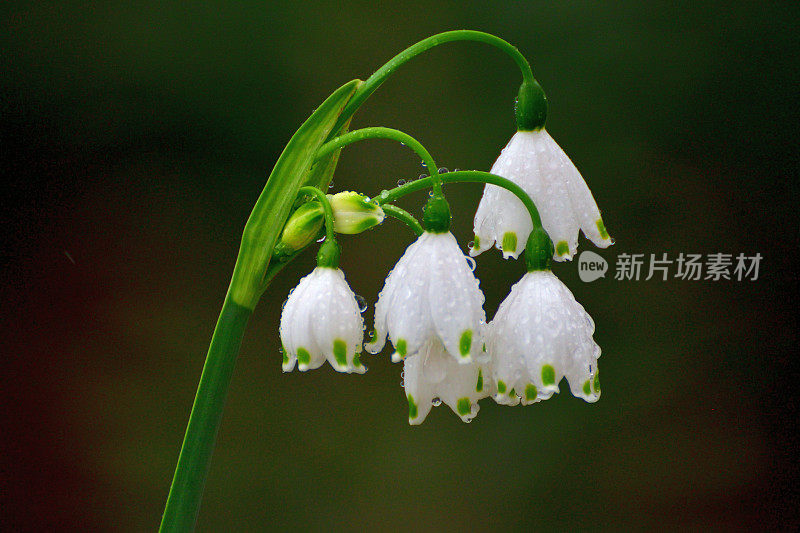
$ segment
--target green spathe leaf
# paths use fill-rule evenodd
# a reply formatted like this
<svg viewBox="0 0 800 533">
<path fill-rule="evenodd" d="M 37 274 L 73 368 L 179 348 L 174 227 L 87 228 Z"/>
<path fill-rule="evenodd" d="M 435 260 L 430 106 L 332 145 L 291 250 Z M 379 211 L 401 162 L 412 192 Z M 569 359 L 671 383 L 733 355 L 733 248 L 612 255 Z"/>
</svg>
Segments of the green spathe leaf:
<svg viewBox="0 0 800 533">
<path fill-rule="evenodd" d="M 276 163 L 263 190 L 256 203 L 244 229 L 242 240 L 229 291 L 234 302 L 250 309 L 254 308 L 264 288 L 264 279 L 273 249 L 288 217 L 300 188 L 311 180 L 318 181 L 329 180 L 339 154 L 332 154 L 327 161 L 321 161 L 314 165 L 315 156 L 318 149 L 326 140 L 347 102 L 362 82 L 354 79 L 338 89 L 322 103 L 292 137 Z"/>
</svg>

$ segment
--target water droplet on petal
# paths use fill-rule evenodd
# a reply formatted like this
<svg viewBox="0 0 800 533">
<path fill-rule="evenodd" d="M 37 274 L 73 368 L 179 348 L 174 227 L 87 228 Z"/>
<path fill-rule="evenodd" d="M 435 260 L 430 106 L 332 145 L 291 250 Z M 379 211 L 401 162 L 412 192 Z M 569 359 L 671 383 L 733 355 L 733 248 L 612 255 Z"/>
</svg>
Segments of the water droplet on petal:
<svg viewBox="0 0 800 533">
<path fill-rule="evenodd" d="M 366 299 L 362 296 L 357 294 L 355 297 L 356 300 L 359 308 L 359 312 L 362 313 L 367 309 L 368 305 Z"/>
<path fill-rule="evenodd" d="M 436 407 L 440 406 L 442 402 L 440 398 L 436 397 L 437 398 L 433 398 L 432 403 L 433 406 Z"/>
<path fill-rule="evenodd" d="M 475 259 L 469 256 L 465 256 L 466 262 L 467 262 L 470 269 L 470 270 L 474 272 L 476 265 Z"/>
</svg>

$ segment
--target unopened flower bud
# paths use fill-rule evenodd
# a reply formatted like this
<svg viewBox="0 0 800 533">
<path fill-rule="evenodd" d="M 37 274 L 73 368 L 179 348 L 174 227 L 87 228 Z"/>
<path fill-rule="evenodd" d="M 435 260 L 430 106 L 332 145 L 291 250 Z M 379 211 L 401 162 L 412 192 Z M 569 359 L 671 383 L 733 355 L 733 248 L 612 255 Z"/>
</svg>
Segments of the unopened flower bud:
<svg viewBox="0 0 800 533">
<path fill-rule="evenodd" d="M 324 224 L 324 214 L 322 206 L 317 201 L 312 201 L 301 205 L 292 215 L 287 222 L 280 239 L 275 248 L 275 255 L 289 255 L 301 249 L 312 242 L 316 237 Z"/>
<path fill-rule="evenodd" d="M 370 201 L 365 195 L 351 191 L 345 191 L 332 195 L 327 195 L 333 209 L 334 221 L 334 229 L 337 233 L 348 234 L 358 234 L 379 224 L 384 220 L 385 215 L 380 206 Z"/>
</svg>

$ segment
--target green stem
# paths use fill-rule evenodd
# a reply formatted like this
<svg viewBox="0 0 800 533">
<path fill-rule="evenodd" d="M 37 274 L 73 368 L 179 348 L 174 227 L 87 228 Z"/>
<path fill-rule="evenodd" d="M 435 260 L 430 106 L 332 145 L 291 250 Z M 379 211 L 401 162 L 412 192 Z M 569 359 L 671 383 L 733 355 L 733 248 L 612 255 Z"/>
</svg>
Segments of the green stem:
<svg viewBox="0 0 800 533">
<path fill-rule="evenodd" d="M 326 194 L 316 187 L 310 186 L 304 186 L 299 189 L 299 194 L 306 194 L 314 196 L 320 203 L 323 209 L 326 233 L 326 240 L 335 241 L 334 222 L 333 210 Z"/>
<path fill-rule="evenodd" d="M 440 176 L 442 183 L 480 183 L 496 185 L 509 191 L 519 198 L 530 214 L 534 230 L 543 230 L 540 215 L 533 201 L 521 187 L 508 179 L 486 172 L 474 171 L 455 171 Z M 433 183 L 431 177 L 426 177 L 405 184 L 390 190 L 384 191 L 373 199 L 380 205 L 392 202 L 408 194 L 429 188 Z"/>
<path fill-rule="evenodd" d="M 234 366 L 248 320 L 253 311 L 234 302 L 228 293 L 226 297 L 216 325 L 201 376 L 161 524 L 160 532 L 180 532 L 191 531 L 194 527 L 213 450 Z"/>
<path fill-rule="evenodd" d="M 392 204 L 383 204 L 382 208 L 385 214 L 397 219 L 404 223 L 419 237 L 424 231 L 421 225 L 416 218 L 405 210 Z"/>
<path fill-rule="evenodd" d="M 316 156 L 318 161 L 331 153 L 355 142 L 372 139 L 387 139 L 396 141 L 408 147 L 418 155 L 428 169 L 433 180 L 432 186 L 435 194 L 441 195 L 441 182 L 436 164 L 432 157 L 425 147 L 413 137 L 399 130 L 383 127 L 367 127 L 344 134 L 327 142 L 318 149 Z"/>
<path fill-rule="evenodd" d="M 536 82 L 529 63 L 516 47 L 498 37 L 487 33 L 471 30 L 455 30 L 434 35 L 423 40 L 402 51 L 386 63 L 364 82 L 348 102 L 339 118 L 332 132 L 338 132 L 340 127 L 348 120 L 363 103 L 396 69 L 421 53 L 441 44 L 457 41 L 471 41 L 484 43 L 498 48 L 510 56 L 515 62 L 521 71 L 524 84 L 535 84 Z"/>
</svg>

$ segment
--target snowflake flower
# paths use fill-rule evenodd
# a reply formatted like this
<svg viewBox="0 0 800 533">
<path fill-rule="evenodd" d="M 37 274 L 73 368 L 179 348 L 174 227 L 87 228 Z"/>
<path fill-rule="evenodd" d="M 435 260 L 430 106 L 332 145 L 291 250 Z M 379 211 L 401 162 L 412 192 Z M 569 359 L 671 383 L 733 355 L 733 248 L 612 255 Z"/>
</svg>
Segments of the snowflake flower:
<svg viewBox="0 0 800 533">
<path fill-rule="evenodd" d="M 282 312 L 280 326 L 280 335 L 283 347 L 283 371 L 288 372 L 294 369 L 296 362 L 300 371 L 318 368 L 327 360 L 337 372 L 364 373 L 367 369 L 360 363 L 359 356 L 362 349 L 363 332 L 364 326 L 358 303 L 341 270 L 336 268 L 318 266 L 308 275 L 301 279 L 298 285 L 289 295 Z"/>
<path fill-rule="evenodd" d="M 577 248 L 579 229 L 598 247 L 605 248 L 613 243 L 604 225 L 595 201 L 588 187 L 575 166 L 547 132 L 543 129 L 516 132 L 491 169 L 491 173 L 507 178 L 523 188 L 537 206 L 544 228 L 553 240 L 556 260 L 571 259 Z M 470 254 L 476 256 L 496 244 L 503 252 L 505 258 L 518 256 L 524 249 L 527 238 L 532 228 L 530 216 L 521 202 L 511 192 L 487 183 L 474 220 L 475 239 Z"/>
<path fill-rule="evenodd" d="M 524 405 L 547 399 L 559 391 L 559 382 L 566 375 L 572 394 L 589 402 L 596 402 L 600 396 L 599 373 L 597 363 L 601 350 L 593 340 L 594 322 L 565 285 L 550 270 L 535 270 L 529 272 L 513 286 L 509 296 L 503 301 L 488 328 L 487 349 L 491 358 L 492 372 L 497 387 L 496 402 L 515 406 L 521 400 Z"/>
<path fill-rule="evenodd" d="M 439 340 L 447 352 L 460 363 L 466 364 L 482 355 L 482 330 L 485 326 L 484 297 L 462 251 L 451 232 L 438 233 L 425 232 L 409 247 L 388 276 L 376 304 L 374 337 L 366 347 L 371 353 L 377 353 L 383 348 L 387 334 L 395 349 L 392 360 L 396 362 L 417 353 L 431 339 Z"/>
</svg>

